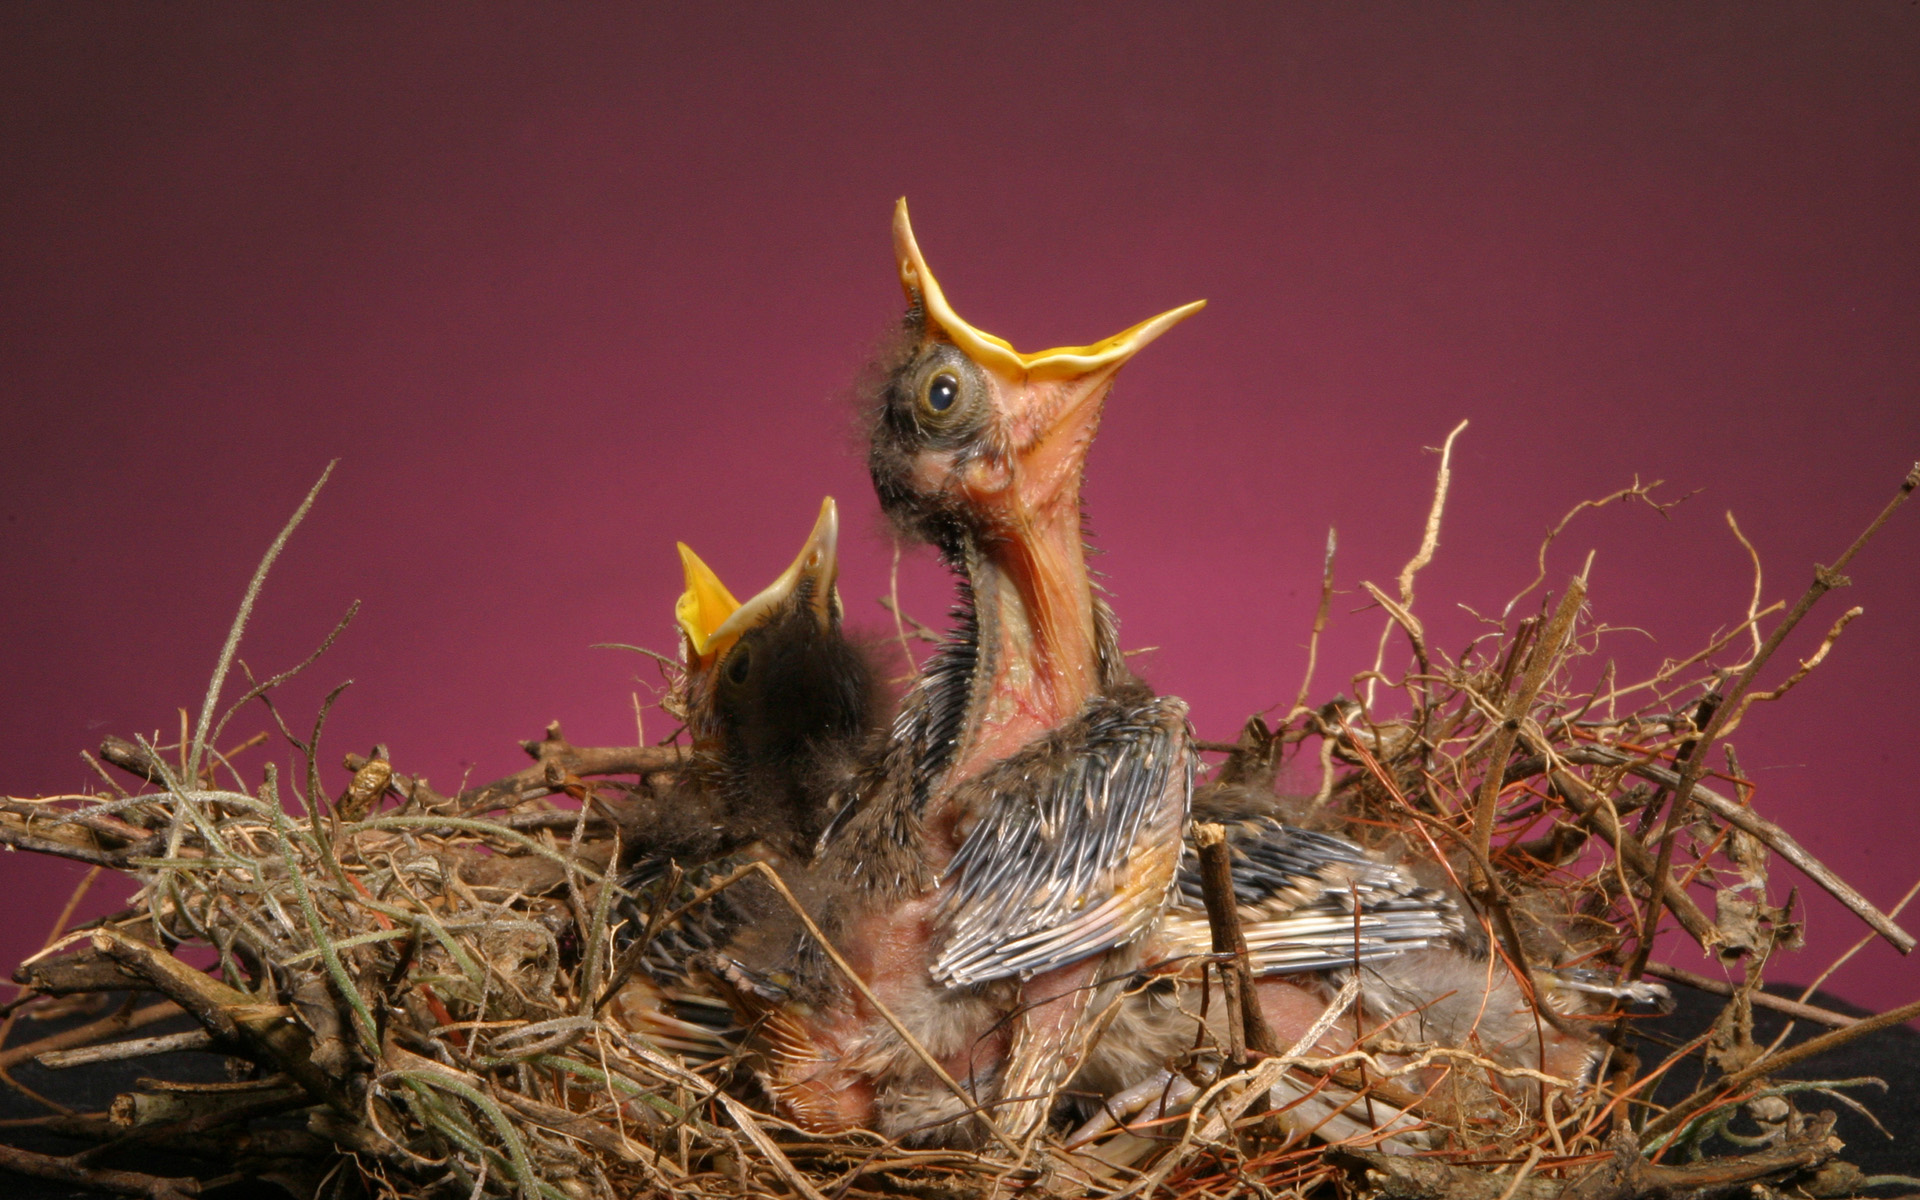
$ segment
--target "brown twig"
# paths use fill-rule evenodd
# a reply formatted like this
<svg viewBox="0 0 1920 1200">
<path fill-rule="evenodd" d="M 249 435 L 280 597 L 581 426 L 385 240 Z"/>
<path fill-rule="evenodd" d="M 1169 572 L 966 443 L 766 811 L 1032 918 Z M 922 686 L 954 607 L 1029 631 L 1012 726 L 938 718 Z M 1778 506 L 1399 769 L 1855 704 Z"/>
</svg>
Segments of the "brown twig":
<svg viewBox="0 0 1920 1200">
<path fill-rule="evenodd" d="M 1722 820 L 1759 839 L 1859 917 L 1904 954 L 1913 949 L 1916 939 L 1836 874 L 1783 829 L 1736 802 L 1712 790 L 1695 785 L 1693 798 Z M 1563 757 L 1572 762 L 1586 762 L 1625 766 L 1631 773 L 1656 783 L 1673 786 L 1682 778 L 1677 772 L 1601 747 L 1587 747 L 1570 751 Z"/>
<path fill-rule="evenodd" d="M 1209 923 L 1214 955 L 1219 956 L 1229 1035 L 1228 1059 L 1234 1071 L 1246 1069 L 1249 1049 L 1265 1057 L 1279 1054 L 1282 1048 L 1266 1020 L 1255 992 L 1248 947 L 1239 921 L 1231 874 L 1231 854 L 1222 825 L 1202 822 L 1193 827 L 1193 842 L 1199 854 L 1204 901 Z"/>
<path fill-rule="evenodd" d="M 1861 534 L 1852 542 L 1831 567 L 1816 566 L 1812 583 L 1741 671 L 1681 767 L 1657 861 L 1656 878 L 1663 878 L 1670 863 L 1674 840 L 1685 820 L 1696 787 L 1705 773 L 1709 751 L 1735 713 L 1743 710 L 1742 702 L 1757 675 L 1796 626 L 1827 592 L 1850 583 L 1840 572 L 1920 486 L 1920 462 L 1909 470 L 1895 495 Z M 1629 980 L 1639 977 L 1652 951 L 1664 894 L 1651 896 L 1639 945 L 1624 977 Z M 1904 954 L 1913 948 L 1913 939 L 1907 938 L 1904 945 L 1896 944 Z"/>
<path fill-rule="evenodd" d="M 679 746 L 648 746 L 577 748 L 566 741 L 558 722 L 552 722 L 541 740 L 522 742 L 522 749 L 535 760 L 535 765 L 481 787 L 463 791 L 451 799 L 452 810 L 465 815 L 511 805 L 561 790 L 550 782 L 550 770 L 554 768 L 575 776 L 646 775 L 680 766 L 685 754 Z"/>
<path fill-rule="evenodd" d="M 1736 1092 L 1747 1084 L 1878 1030 L 1893 1027 L 1920 1016 L 1920 1000 L 1862 1019 L 1850 1025 L 1816 1037 L 1769 1057 L 1763 1057 L 1746 1068 L 1724 1078 L 1711 1088 L 1703 1088 L 1649 1124 L 1644 1135 L 1649 1139 L 1679 1128 L 1681 1123 L 1716 1101 Z"/>
<path fill-rule="evenodd" d="M 145 747 L 110 734 L 99 745 L 99 755 L 106 762 L 148 783 L 159 785 L 164 783 L 170 774 L 167 766 Z"/>
<path fill-rule="evenodd" d="M 1490 860 L 1494 812 L 1505 778 L 1506 766 L 1521 727 L 1549 673 L 1556 666 L 1587 592 L 1584 578 L 1572 578 L 1544 633 L 1536 642 L 1520 680 L 1519 689 L 1509 698 L 1503 719 L 1489 751 L 1485 773 L 1475 803 L 1472 839 L 1478 861 Z M 1489 878 L 1476 865 L 1476 881 L 1483 890 L 1489 884 Z"/>
<path fill-rule="evenodd" d="M 1285 719 L 1289 722 L 1301 713 L 1311 711 L 1307 702 L 1316 667 L 1319 643 L 1328 619 L 1333 588 L 1337 533 L 1330 525 L 1327 536 L 1320 593 L 1307 648 L 1307 663 L 1299 691 Z"/>
<path fill-rule="evenodd" d="M 111 1015 L 19 1046 L 0 1051 L 0 1070 L 8 1070 L 18 1063 L 36 1058 L 40 1055 L 89 1044 L 101 1038 L 143 1027 L 159 1021 L 183 1015 L 185 1010 L 170 1000 L 137 1008 L 125 1007 Z"/>
<path fill-rule="evenodd" d="M 1753 989 L 1745 994 L 1752 1004 L 1835 1028 L 1846 1028 L 1858 1023 L 1861 1019 Z M 1723 980 L 1716 980 L 1681 968 L 1649 961 L 1645 973 L 1717 995 L 1730 997 L 1742 992 L 1740 988 Z"/>
<path fill-rule="evenodd" d="M 160 836 L 146 837 L 132 844 L 106 845 L 110 836 L 78 822 L 63 824 L 42 823 L 40 832 L 31 832 L 32 820 L 11 811 L 0 812 L 0 844 L 22 850 L 64 858 L 93 866 L 125 870 L 131 859 L 156 853 L 164 843 Z"/>
<path fill-rule="evenodd" d="M 1442 1161 L 1339 1148 L 1329 1155 L 1356 1182 L 1386 1200 L 1588 1200 L 1633 1200 L 1655 1196 L 1708 1196 L 1728 1194 L 1745 1185 L 1808 1170 L 1830 1160 L 1842 1147 L 1832 1135 L 1830 1114 L 1804 1136 L 1736 1158 L 1722 1158 L 1676 1166 L 1648 1162 L 1625 1139 L 1610 1160 L 1574 1183 L 1536 1178 L 1511 1180 Z"/>
<path fill-rule="evenodd" d="M 89 1045 L 74 1049 L 50 1051 L 36 1055 L 34 1060 L 48 1069 L 67 1069 L 101 1062 L 116 1061 L 167 1053 L 205 1049 L 215 1045 L 215 1039 L 202 1028 L 172 1034 Z"/>
<path fill-rule="evenodd" d="M 1549 776 L 1562 800 L 1614 848 L 1620 860 L 1652 889 L 1664 892 L 1670 909 L 1685 930 L 1702 946 L 1710 948 L 1722 941 L 1718 930 L 1694 901 L 1670 876 L 1656 880 L 1654 860 L 1641 842 L 1618 821 L 1616 814 L 1597 798 L 1582 780 L 1568 772 L 1554 771 Z"/>
<path fill-rule="evenodd" d="M 175 1200 L 201 1195 L 203 1186 L 200 1181 L 189 1178 L 169 1178 L 133 1171 L 93 1167 L 65 1158 L 58 1158 L 0 1144 L 0 1168 L 27 1176 L 93 1188 L 127 1196 L 142 1197 L 146 1200 Z"/>
</svg>

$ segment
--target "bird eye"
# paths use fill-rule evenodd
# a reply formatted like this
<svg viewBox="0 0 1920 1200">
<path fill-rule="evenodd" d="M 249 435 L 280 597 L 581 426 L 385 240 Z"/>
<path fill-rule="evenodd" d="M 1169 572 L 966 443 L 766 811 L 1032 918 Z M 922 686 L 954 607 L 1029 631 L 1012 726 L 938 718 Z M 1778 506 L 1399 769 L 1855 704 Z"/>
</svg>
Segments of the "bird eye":
<svg viewBox="0 0 1920 1200">
<path fill-rule="evenodd" d="M 728 679 L 737 686 L 746 683 L 751 666 L 751 655 L 748 647 L 740 644 L 728 658 L 726 672 Z"/>
<path fill-rule="evenodd" d="M 929 410 L 936 414 L 944 414 L 952 408 L 959 396 L 960 382 L 952 372 L 942 371 L 933 376 L 927 386 L 925 393 L 925 402 Z"/>
</svg>

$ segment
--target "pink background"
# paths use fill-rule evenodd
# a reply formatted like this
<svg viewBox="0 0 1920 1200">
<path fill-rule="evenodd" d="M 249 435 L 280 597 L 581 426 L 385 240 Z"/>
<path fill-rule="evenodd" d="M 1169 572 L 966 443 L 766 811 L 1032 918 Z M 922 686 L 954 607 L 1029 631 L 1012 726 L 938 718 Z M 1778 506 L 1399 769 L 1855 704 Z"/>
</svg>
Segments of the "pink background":
<svg viewBox="0 0 1920 1200">
<path fill-rule="evenodd" d="M 1750 571 L 1721 514 L 1732 508 L 1766 559 L 1766 597 L 1792 599 L 1879 508 L 1920 450 L 1920 9 L 1910 4 L 1618 6 L 936 6 L 890 3 L 818 16 L 776 5 L 689 16 L 587 8 L 10 5 L 0 17 L 0 394 L 3 404 L 0 778 L 19 795 L 87 787 L 79 752 L 106 733 L 173 732 L 176 706 L 197 706 L 231 612 L 261 551 L 329 457 L 342 466 L 268 585 L 242 655 L 262 672 L 297 662 L 355 597 L 366 607 L 340 645 L 282 699 L 302 726 L 328 686 L 353 678 L 327 733 L 330 789 L 340 753 L 387 741 L 400 764 L 448 789 L 518 768 L 516 742 L 558 717 L 578 744 L 628 741 L 655 670 L 596 641 L 673 647 L 674 539 L 687 539 L 741 592 L 758 589 L 797 547 L 822 493 L 839 496 L 848 522 L 844 589 L 856 623 L 879 630 L 889 548 L 875 521 L 846 390 L 900 304 L 886 236 L 893 198 L 910 195 L 922 244 L 962 314 L 1025 348 L 1087 341 L 1196 296 L 1212 305 L 1128 367 L 1093 455 L 1087 501 L 1127 640 L 1156 684 L 1191 700 L 1202 735 L 1218 737 L 1298 688 L 1326 527 L 1339 526 L 1341 596 L 1315 692 L 1324 698 L 1370 660 L 1379 614 L 1355 614 L 1359 579 L 1388 582 L 1414 548 L 1444 433 L 1466 416 L 1442 551 L 1418 589 L 1442 645 L 1466 640 L 1457 602 L 1494 610 L 1531 576 L 1539 534 L 1572 505 L 1643 477 L 1691 498 L 1667 519 L 1620 507 L 1582 518 L 1551 559 L 1556 584 L 1596 548 L 1593 601 L 1622 663 L 1643 670 L 1744 613 Z M 1848 603 L 1868 611 L 1788 705 L 1753 716 L 1739 743 L 1767 811 L 1885 906 L 1920 873 L 1914 662 L 1920 611 L 1920 508 L 1891 526 L 1783 655 L 1776 680 Z M 79 870 L 10 857 L 4 959 L 35 948 Z M 1920 995 L 1920 967 L 1876 945 L 1838 977 L 1840 993 L 1879 1006 Z M 1809 897 L 1812 949 L 1779 973 L 1806 980 L 1862 928 L 1817 892 Z M 912 612 L 939 624 L 947 585 L 917 556 L 902 584 Z"/>
</svg>

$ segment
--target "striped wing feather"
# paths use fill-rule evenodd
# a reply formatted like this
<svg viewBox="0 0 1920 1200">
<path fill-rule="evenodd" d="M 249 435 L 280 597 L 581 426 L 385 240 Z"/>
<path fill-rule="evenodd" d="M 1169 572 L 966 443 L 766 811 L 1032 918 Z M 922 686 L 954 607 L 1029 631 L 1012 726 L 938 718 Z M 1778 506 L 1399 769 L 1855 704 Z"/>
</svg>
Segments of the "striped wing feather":
<svg viewBox="0 0 1920 1200">
<path fill-rule="evenodd" d="M 981 817 L 949 864 L 943 885 L 950 888 L 948 937 L 932 967 L 933 979 L 947 987 L 1011 977 L 1028 978 L 1134 940 L 1154 924 L 1164 905 L 1191 790 L 1191 762 L 1183 703 L 1168 697 L 1139 702 L 1099 701 L 1070 729 L 1032 745 L 972 783 L 989 795 Z"/>
</svg>

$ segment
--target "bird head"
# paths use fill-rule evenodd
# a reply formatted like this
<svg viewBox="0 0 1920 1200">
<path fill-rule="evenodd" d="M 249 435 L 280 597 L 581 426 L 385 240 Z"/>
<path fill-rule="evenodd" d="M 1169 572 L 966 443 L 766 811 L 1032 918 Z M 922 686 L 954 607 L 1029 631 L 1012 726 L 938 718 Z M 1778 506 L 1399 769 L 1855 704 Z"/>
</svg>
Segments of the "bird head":
<svg viewBox="0 0 1920 1200">
<path fill-rule="evenodd" d="M 677 543 L 685 578 L 685 589 L 675 604 L 675 617 L 683 636 L 682 651 L 689 673 L 708 673 L 722 661 L 746 633 L 791 616 L 808 616 L 822 635 L 837 632 L 842 611 L 837 591 L 837 506 L 831 496 L 824 498 L 815 523 L 797 557 L 770 585 L 744 603 L 738 602 L 714 572 L 684 543 Z"/>
<path fill-rule="evenodd" d="M 907 354 L 887 377 L 869 463 L 883 506 L 900 525 L 954 553 L 962 531 L 988 541 L 1019 536 L 1019 531 L 1069 514 L 1077 521 L 1080 484 L 1086 454 L 1117 372 L 1135 353 L 1166 330 L 1204 306 L 1204 300 L 1183 305 L 1091 345 L 1022 353 L 1003 339 L 976 329 L 954 311 L 916 244 L 903 198 L 894 211 L 893 239 L 900 278 L 909 303 Z"/>
<path fill-rule="evenodd" d="M 769 586 L 743 603 L 736 601 L 717 575 L 683 542 L 679 547 L 687 586 L 675 606 L 687 671 L 683 694 L 695 745 L 733 755 L 778 752 L 777 746 L 863 724 L 870 685 L 863 663 L 841 634 L 841 607 L 837 591 L 837 507 L 831 497 L 823 501 L 817 520 L 796 558 Z"/>
</svg>

